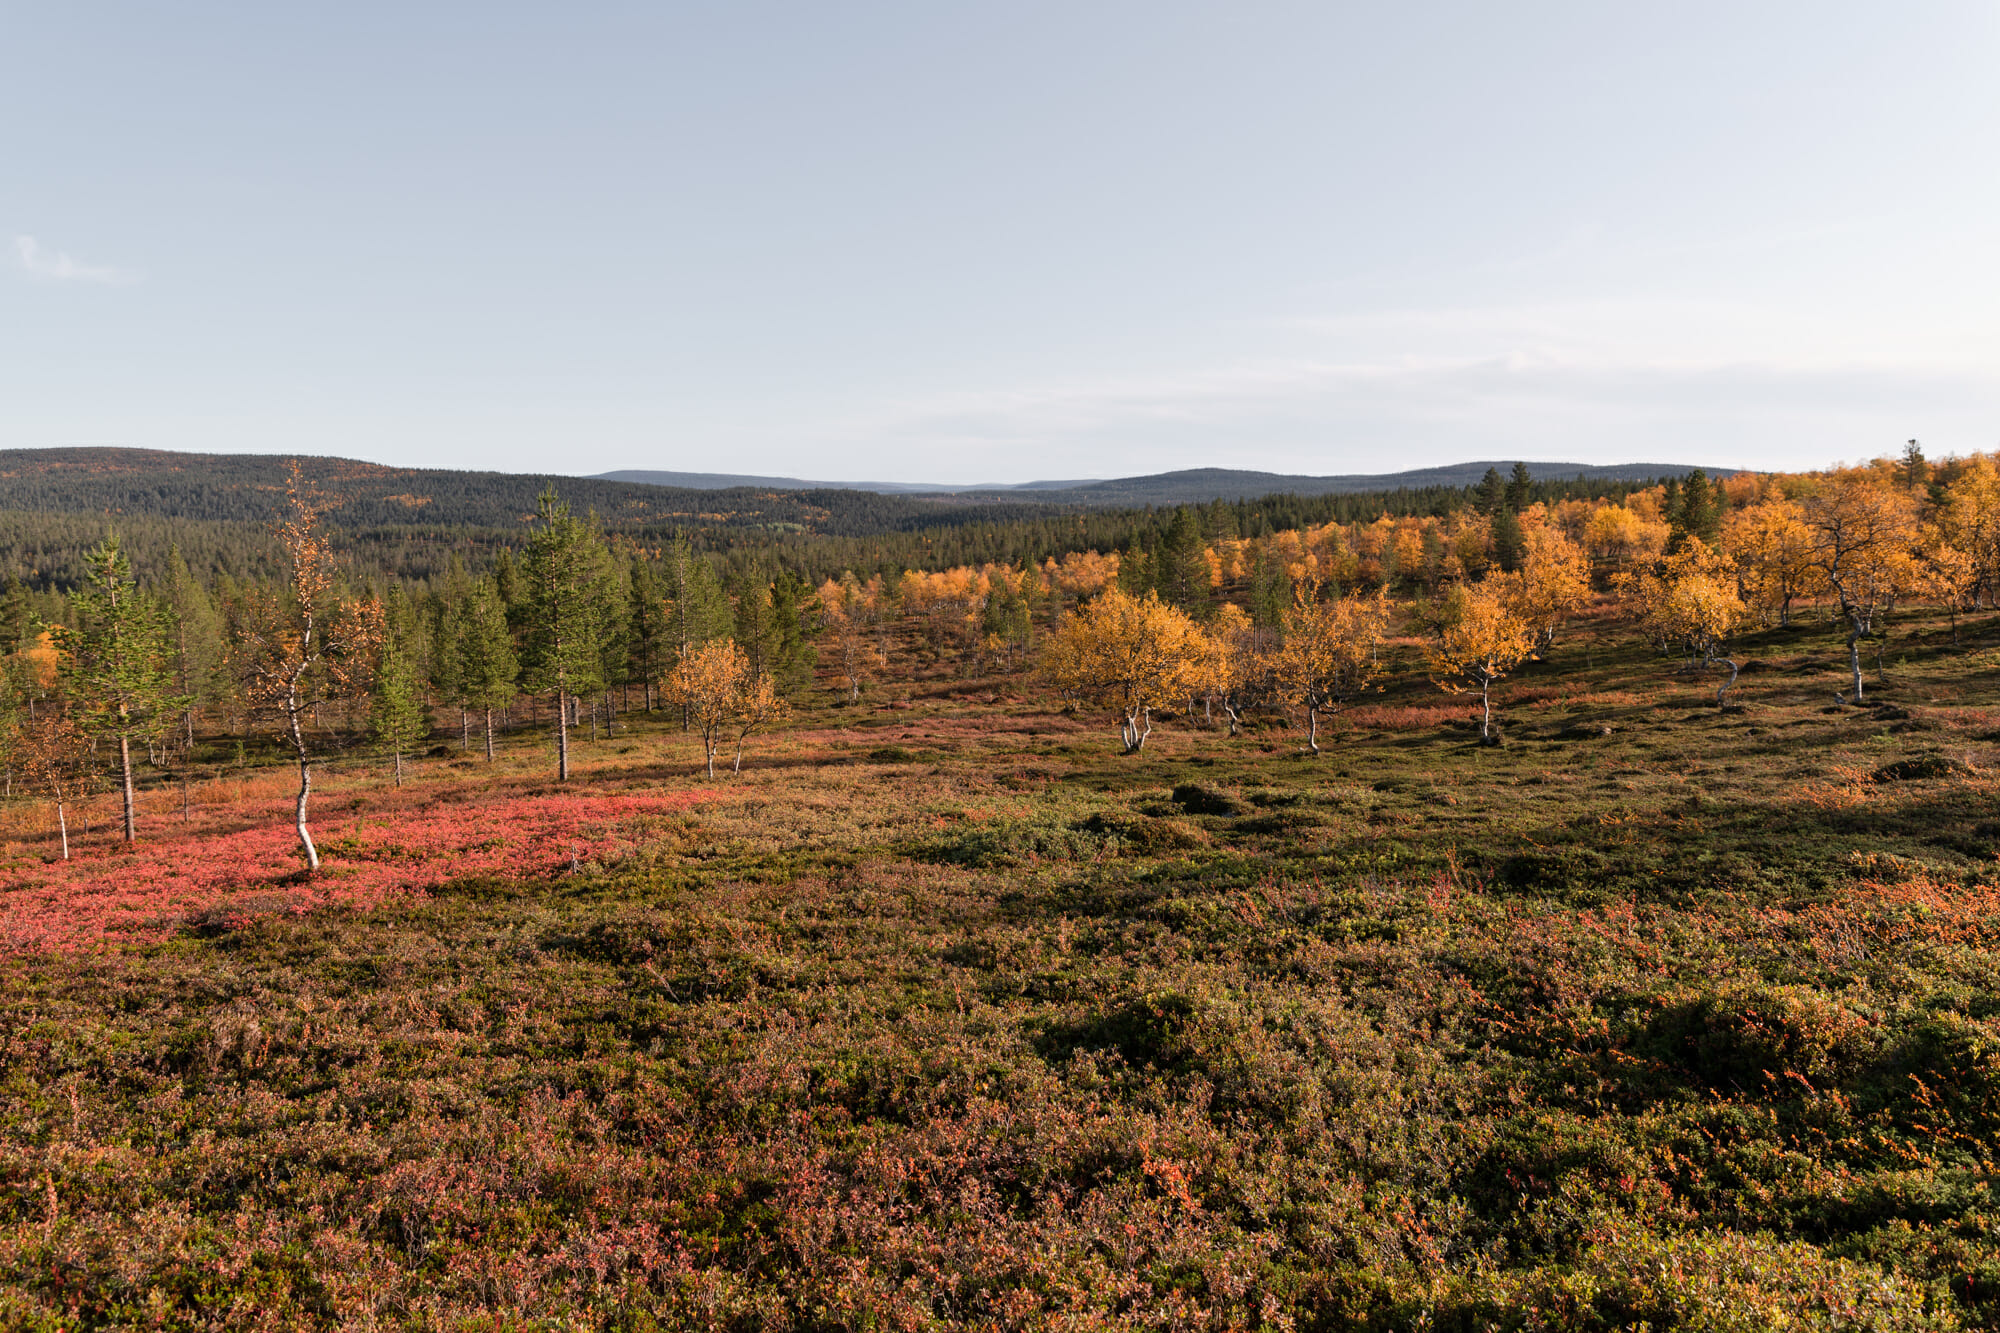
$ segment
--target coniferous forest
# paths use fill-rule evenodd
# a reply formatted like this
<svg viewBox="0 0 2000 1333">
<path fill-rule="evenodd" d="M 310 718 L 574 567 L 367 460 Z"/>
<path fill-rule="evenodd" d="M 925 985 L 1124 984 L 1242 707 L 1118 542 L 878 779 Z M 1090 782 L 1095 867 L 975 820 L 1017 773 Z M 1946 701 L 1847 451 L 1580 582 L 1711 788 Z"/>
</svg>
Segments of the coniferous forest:
<svg viewBox="0 0 2000 1333">
<path fill-rule="evenodd" d="M 0 1183 L 0 1322 L 18 1328 L 545 1328 L 1944 1329 L 2000 1327 L 1993 1139 L 2000 1130 L 2000 777 L 2000 466 L 1988 455 L 1931 459 L 1913 442 L 1896 457 L 1818 472 L 1559 482 L 1494 468 L 1476 486 L 1117 509 L 1060 501 L 731 490 L 89 449 L 0 454 Z"/>
</svg>

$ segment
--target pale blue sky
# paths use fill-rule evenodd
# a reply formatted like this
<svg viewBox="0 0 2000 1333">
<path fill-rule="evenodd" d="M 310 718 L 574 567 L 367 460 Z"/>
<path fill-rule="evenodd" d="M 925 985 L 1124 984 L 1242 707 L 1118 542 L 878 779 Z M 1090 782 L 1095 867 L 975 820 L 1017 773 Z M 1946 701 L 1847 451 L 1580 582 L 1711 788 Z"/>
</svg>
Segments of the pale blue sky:
<svg viewBox="0 0 2000 1333">
<path fill-rule="evenodd" d="M 122 5 L 20 1 L 0 15 L 0 447 L 76 444 L 339 454 L 393 462 L 577 473 L 632 467 L 958 481 L 1121 475 L 1200 465 L 1362 473 L 1481 457 L 1805 466 L 1890 452 L 1915 435 L 1935 454 L 2000 446 L 2000 4 L 1180 4 Z"/>
</svg>

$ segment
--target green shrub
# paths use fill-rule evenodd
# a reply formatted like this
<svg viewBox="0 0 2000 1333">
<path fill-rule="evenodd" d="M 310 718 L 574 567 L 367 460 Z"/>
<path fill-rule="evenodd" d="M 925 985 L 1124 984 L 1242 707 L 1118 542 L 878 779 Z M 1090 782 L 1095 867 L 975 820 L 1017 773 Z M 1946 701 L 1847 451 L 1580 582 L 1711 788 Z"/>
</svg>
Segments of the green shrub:
<svg viewBox="0 0 2000 1333">
<path fill-rule="evenodd" d="M 1725 1231 L 1656 1233 L 1631 1224 L 1602 1230 L 1573 1266 L 1487 1274 L 1457 1283 L 1429 1311 L 1428 1327 L 1465 1333 L 1648 1330 L 1682 1333 L 1763 1333 L 1779 1329 L 1813 1333 L 1942 1333 L 1962 1327 L 1955 1314 L 1937 1307 L 1924 1287 L 1865 1264 L 1829 1257 L 1811 1245 Z"/>
</svg>

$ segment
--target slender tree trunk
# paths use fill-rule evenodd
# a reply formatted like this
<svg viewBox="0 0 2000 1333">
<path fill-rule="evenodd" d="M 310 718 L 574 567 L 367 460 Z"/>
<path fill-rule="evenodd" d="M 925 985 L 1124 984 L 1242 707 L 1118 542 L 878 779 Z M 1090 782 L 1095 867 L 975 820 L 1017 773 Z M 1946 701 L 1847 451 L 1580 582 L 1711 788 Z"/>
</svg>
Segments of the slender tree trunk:
<svg viewBox="0 0 2000 1333">
<path fill-rule="evenodd" d="M 1491 740 L 1490 681 L 1482 680 L 1482 721 L 1481 736 L 1482 740 Z"/>
<path fill-rule="evenodd" d="M 733 769 L 733 773 L 740 774 L 745 741 L 748 733 L 747 729 L 740 733 L 737 741 Z"/>
<path fill-rule="evenodd" d="M 300 784 L 296 801 L 296 830 L 306 857 L 308 873 L 315 872 L 320 868 L 320 860 L 307 823 L 308 804 L 311 788 L 311 763 L 302 757 L 299 762 Z"/>
<path fill-rule="evenodd" d="M 568 697 L 566 691 L 559 691 L 556 710 L 559 759 L 559 780 L 566 782 L 570 777 L 568 730 Z"/>
<path fill-rule="evenodd" d="M 316 872 L 320 864 L 319 857 L 308 828 L 307 815 L 311 784 L 311 760 L 303 726 L 307 711 L 298 698 L 298 683 L 295 675 L 288 684 L 286 715 L 300 775 L 300 785 L 296 800 L 295 825 L 306 858 L 308 873 Z"/>
<path fill-rule="evenodd" d="M 1320 754 L 1321 750 L 1317 740 L 1317 708 L 1309 703 L 1308 709 L 1309 733 L 1308 738 L 1308 746 L 1311 753 L 1316 756 Z"/>
<path fill-rule="evenodd" d="M 486 757 L 489 762 L 494 760 L 493 720 L 493 711 L 490 707 L 485 712 L 485 739 Z"/>
<path fill-rule="evenodd" d="M 461 706 L 461 751 L 469 749 L 469 711 Z"/>
<path fill-rule="evenodd" d="M 119 738 L 123 810 L 124 840 L 130 846 L 136 839 L 135 797 L 131 754 L 129 738 L 122 733 Z"/>
<path fill-rule="evenodd" d="M 1732 658 L 1718 659 L 1720 664 L 1729 668 L 1730 673 L 1729 677 L 1718 690 L 1716 700 L 1718 708 L 1723 708 L 1727 691 L 1734 686 L 1739 674 L 1739 668 L 1737 662 Z"/>
<path fill-rule="evenodd" d="M 715 775 L 714 770 L 714 758 L 717 747 L 713 732 L 704 732 L 704 740 L 707 762 L 707 777 L 712 781 Z"/>
<path fill-rule="evenodd" d="M 399 746 L 394 753 L 394 784 L 399 789 L 403 784 L 403 756 Z"/>
<path fill-rule="evenodd" d="M 1140 752 L 1150 734 L 1150 709 L 1142 708 L 1128 713 L 1123 727 L 1127 747 L 1126 752 L 1131 755 Z M 1144 721 L 1143 729 L 1141 725 L 1142 717 Z"/>
<path fill-rule="evenodd" d="M 65 802 L 58 796 L 57 805 L 62 859 L 67 862 L 70 858 L 70 849 L 67 830 Z"/>
<path fill-rule="evenodd" d="M 184 772 L 181 785 L 182 795 L 182 817 L 183 823 L 190 822 L 190 776 Z"/>
<path fill-rule="evenodd" d="M 1858 706 L 1863 700 L 1863 669 L 1859 645 L 1862 631 L 1851 626 L 1847 641 L 1850 653 L 1850 661 L 1853 693 L 1850 702 Z"/>
</svg>

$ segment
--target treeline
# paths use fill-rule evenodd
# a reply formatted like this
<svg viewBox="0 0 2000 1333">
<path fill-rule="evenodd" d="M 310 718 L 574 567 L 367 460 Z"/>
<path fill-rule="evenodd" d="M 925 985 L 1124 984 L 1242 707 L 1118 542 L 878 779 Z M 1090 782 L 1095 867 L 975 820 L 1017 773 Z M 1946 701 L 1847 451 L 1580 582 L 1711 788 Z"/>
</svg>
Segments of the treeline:
<svg viewBox="0 0 2000 1333">
<path fill-rule="evenodd" d="M 1142 552 L 1158 549 L 1182 509 L 1193 512 L 1206 541 L 1392 516 L 1445 515 L 1481 504 L 1479 488 L 1445 487 L 1317 496 L 1280 495 L 1173 509 L 1094 510 L 1017 500 L 926 499 L 837 490 L 804 492 L 672 491 L 630 483 L 564 480 L 564 500 L 599 523 L 611 539 L 632 550 L 658 550 L 679 538 L 708 555 L 731 579 L 781 567 L 814 584 L 850 569 L 863 576 L 962 565 L 1039 563 L 1075 550 Z M 138 568 L 160 569 L 175 549 L 199 578 L 266 579 L 277 572 L 268 529 L 283 508 L 283 478 L 273 459 L 187 456 L 118 450 L 11 451 L 4 474 L 8 507 L 0 510 L 0 579 L 40 593 L 80 588 L 86 579 L 84 555 L 114 526 Z M 390 469 L 335 460 L 307 460 L 300 474 L 331 502 L 326 516 L 357 573 L 427 593 L 457 559 L 475 573 L 489 570 L 502 551 L 519 550 L 543 482 L 505 474 Z M 1644 487 L 1645 482 L 1523 481 L 1526 502 L 1614 498 Z"/>
<path fill-rule="evenodd" d="M 783 546 L 702 550 L 700 530 L 646 546 L 544 490 L 531 522 L 480 567 L 450 550 L 441 575 L 418 584 L 367 576 L 309 480 L 295 471 L 266 557 L 276 574 L 202 574 L 174 547 L 140 579 L 115 535 L 88 551 L 82 585 L 66 595 L 12 581 L 0 593 L 0 735 L 8 782 L 62 802 L 97 779 L 114 752 L 131 832 L 135 752 L 162 773 L 185 776 L 227 738 L 276 746 L 299 766 L 299 841 L 314 862 L 306 810 L 316 758 L 368 741 L 396 765 L 430 738 L 441 711 L 455 715 L 461 746 L 521 722 L 551 728 L 560 779 L 570 777 L 572 730 L 609 735 L 629 709 L 668 706 L 705 739 L 711 774 L 719 744 L 743 739 L 811 696 L 822 663 L 848 702 L 898 676 L 1036 668 L 1075 704 L 1116 708 L 1127 749 L 1140 748 L 1158 708 L 1237 720 L 1247 709 L 1284 709 L 1301 718 L 1314 749 L 1321 719 L 1353 699 L 1382 668 L 1382 648 L 1396 620 L 1428 637 L 1427 673 L 1444 688 L 1478 692 L 1489 732 L 1494 684 L 1555 644 L 1566 622 L 1592 595 L 1612 590 L 1661 649 L 1736 675 L 1728 643 L 1747 624 L 1786 624 L 1798 604 L 1825 603 L 1846 630 L 1853 703 L 1863 695 L 1862 643 L 1883 643 L 1891 617 L 1909 603 L 1966 611 L 2000 595 L 2000 467 L 1983 455 L 1931 465 L 1913 444 L 1901 459 L 1821 474 L 1708 478 L 1699 471 L 1654 487 L 1565 489 L 1492 472 L 1454 505 L 1276 528 L 1262 502 L 1222 503 L 1152 514 L 1073 516 L 1082 538 L 1059 542 L 1066 526 L 1037 530 L 1020 560 L 862 565 L 788 561 Z"/>
<path fill-rule="evenodd" d="M 307 817 L 315 765 L 328 754 L 371 741 L 401 777 L 405 754 L 428 743 L 438 709 L 456 709 L 464 742 L 476 715 L 491 759 L 496 725 L 547 720 L 556 739 L 558 778 L 571 776 L 571 730 L 610 731 L 635 688 L 649 709 L 663 695 L 715 743 L 743 708 L 753 715 L 737 737 L 776 718 L 812 678 L 806 584 L 790 572 L 728 581 L 683 538 L 657 550 L 613 545 L 597 523 L 546 490 L 519 550 L 502 548 L 482 574 L 453 559 L 426 591 L 356 579 L 324 518 L 330 505 L 301 474 L 291 475 L 281 519 L 267 536 L 275 578 L 199 577 L 175 548 L 142 584 L 118 535 L 108 535 L 85 554 L 83 584 L 65 596 L 10 583 L 0 601 L 0 747 L 9 795 L 21 790 L 51 800 L 62 828 L 66 806 L 107 779 L 124 792 L 126 838 L 135 836 L 134 782 L 142 766 L 185 781 L 199 765 L 217 763 L 217 742 L 277 748 L 298 768 L 297 832 L 309 869 L 318 865 Z M 726 671 L 703 649 L 726 648 Z"/>
<path fill-rule="evenodd" d="M 0 480 L 10 511 L 87 513 L 127 521 L 142 517 L 263 524 L 282 516 L 291 461 L 279 456 L 174 454 L 160 451 L 92 448 L 0 452 Z M 981 504 L 842 490 L 793 491 L 744 487 L 721 490 L 681 489 L 601 479 L 554 477 L 577 510 L 594 512 L 609 527 L 713 526 L 799 530 L 854 535 L 919 526 L 949 526 Z M 328 521 L 345 530 L 411 526 L 432 529 L 518 530 L 536 514 L 537 497 L 550 477 L 479 471 L 396 468 L 346 459 L 296 459 L 302 478 L 328 500 Z"/>
</svg>

